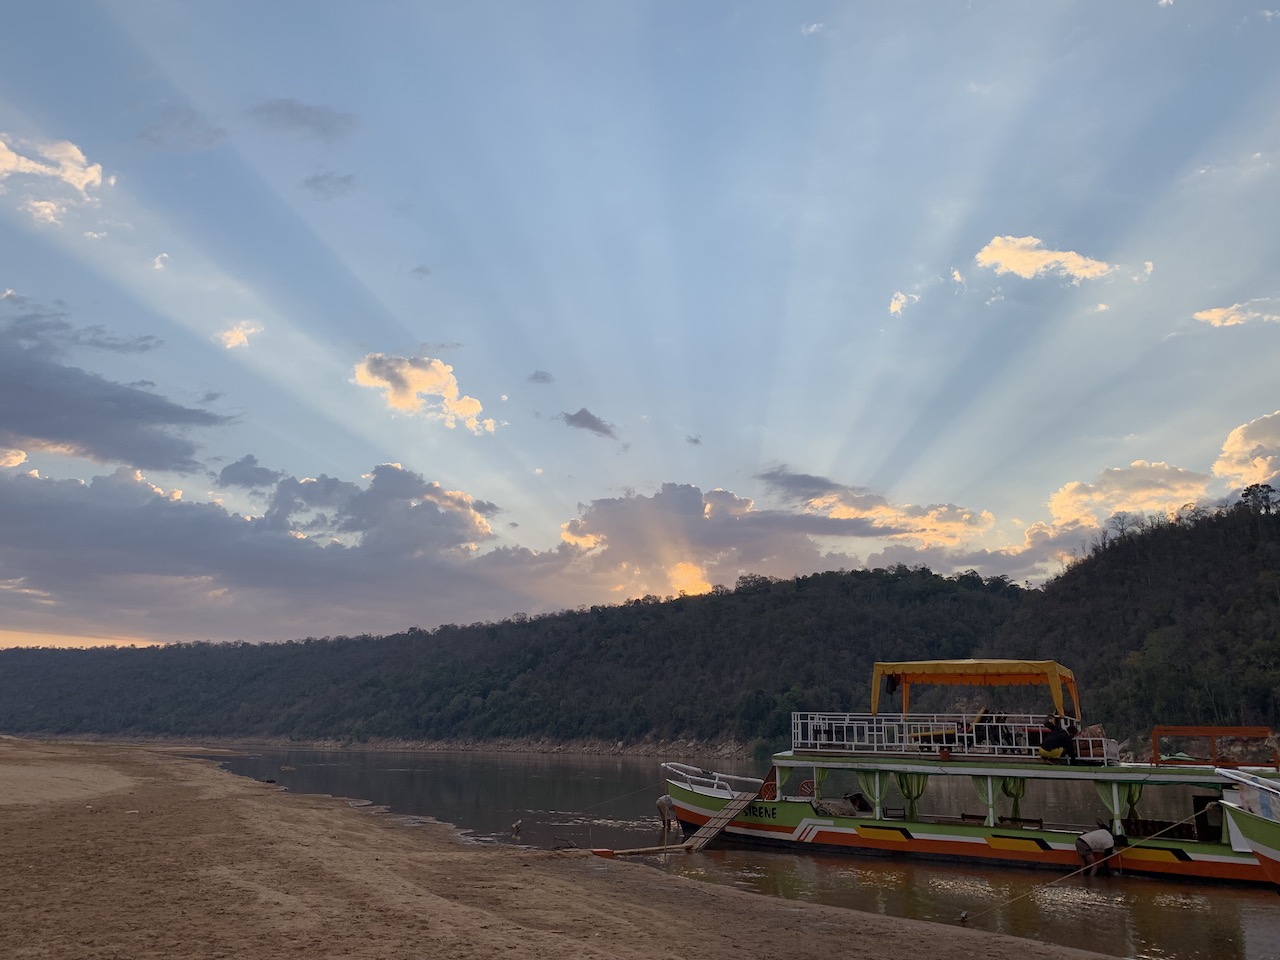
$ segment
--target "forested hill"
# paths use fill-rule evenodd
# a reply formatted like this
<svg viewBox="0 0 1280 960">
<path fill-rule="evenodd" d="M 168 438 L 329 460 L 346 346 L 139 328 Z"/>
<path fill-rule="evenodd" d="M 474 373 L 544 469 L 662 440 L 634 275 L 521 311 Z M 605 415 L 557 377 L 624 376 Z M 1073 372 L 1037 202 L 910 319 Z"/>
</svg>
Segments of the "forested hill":
<svg viewBox="0 0 1280 960">
<path fill-rule="evenodd" d="M 1016 617 L 979 648 L 979 655 L 1048 657 L 1072 666 L 1084 691 L 1085 716 L 1105 720 L 1107 727 L 1134 733 L 1154 724 L 1265 724 L 1280 730 L 1280 509 L 1269 486 L 1248 487 L 1240 502 L 1227 509 L 1173 519 L 1118 516 L 1092 545 L 1088 556 L 1039 591 L 1029 591 Z"/>
<path fill-rule="evenodd" d="M 586 738 L 630 741 L 679 738 L 767 742 L 788 736 L 791 710 L 865 710 L 872 661 L 992 655 L 1058 659 L 1075 669 L 1085 694 L 1085 714 L 1121 736 L 1140 732 L 1154 723 L 1280 723 L 1280 516 L 1267 501 L 1172 521 L 1118 519 L 1081 560 L 1040 591 L 971 573 L 945 578 L 920 568 L 832 573 L 782 581 L 752 576 L 705 596 L 645 600 L 495 623 L 410 630 L 394 636 L 310 639 L 278 644 L 188 644 L 157 648 L 0 650 L 0 732 L 27 733 L 428 740 L 538 737 L 561 741 Z"/>
</svg>

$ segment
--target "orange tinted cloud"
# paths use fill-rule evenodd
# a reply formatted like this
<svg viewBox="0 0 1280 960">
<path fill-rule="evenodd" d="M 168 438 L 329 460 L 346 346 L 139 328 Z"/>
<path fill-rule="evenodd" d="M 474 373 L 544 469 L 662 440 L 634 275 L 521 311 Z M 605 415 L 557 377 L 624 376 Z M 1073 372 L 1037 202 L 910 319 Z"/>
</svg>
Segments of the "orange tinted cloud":
<svg viewBox="0 0 1280 960">
<path fill-rule="evenodd" d="M 406 412 L 422 412 L 451 429 L 461 422 L 471 433 L 493 432 L 496 425 L 493 419 L 479 419 L 483 408 L 478 400 L 461 394 L 452 366 L 436 358 L 387 356 L 382 354 L 369 354 L 355 366 L 355 380 L 358 384 L 383 390 L 389 409 Z M 434 403 L 428 402 L 428 398 L 434 398 Z"/>
<path fill-rule="evenodd" d="M 1027 279 L 1051 273 L 1072 278 L 1075 282 L 1103 277 L 1115 269 L 1114 265 L 1087 257 L 1072 251 L 1057 251 L 1043 248 L 1041 239 L 1033 237 L 996 236 L 974 257 L 978 265 L 994 269 L 997 274 L 1013 273 Z"/>
</svg>

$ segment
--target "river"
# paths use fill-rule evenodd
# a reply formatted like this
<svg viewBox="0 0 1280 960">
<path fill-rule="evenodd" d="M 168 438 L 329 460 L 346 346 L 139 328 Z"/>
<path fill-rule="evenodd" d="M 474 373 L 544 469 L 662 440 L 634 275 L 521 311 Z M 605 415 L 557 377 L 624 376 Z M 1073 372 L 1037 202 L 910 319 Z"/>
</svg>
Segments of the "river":
<svg viewBox="0 0 1280 960">
<path fill-rule="evenodd" d="M 675 853 L 640 860 L 670 873 L 778 897 L 815 902 L 888 915 L 951 923 L 967 912 L 970 927 L 1144 960 L 1277 960 L 1280 956 L 1280 897 L 1270 889 L 1158 881 L 1132 877 L 1073 878 L 1058 883 L 1045 871 L 724 847 L 693 854 Z M 276 782 L 294 792 L 327 794 L 369 801 L 397 814 L 449 822 L 475 842 L 520 844 L 541 848 L 569 847 L 624 849 L 660 845 L 665 841 L 654 804 L 663 789 L 656 759 L 545 754 L 290 750 L 256 748 L 222 762 L 233 773 Z M 760 775 L 752 766 L 702 760 L 719 770 Z M 1029 806 L 1027 816 L 1042 815 Z"/>
</svg>

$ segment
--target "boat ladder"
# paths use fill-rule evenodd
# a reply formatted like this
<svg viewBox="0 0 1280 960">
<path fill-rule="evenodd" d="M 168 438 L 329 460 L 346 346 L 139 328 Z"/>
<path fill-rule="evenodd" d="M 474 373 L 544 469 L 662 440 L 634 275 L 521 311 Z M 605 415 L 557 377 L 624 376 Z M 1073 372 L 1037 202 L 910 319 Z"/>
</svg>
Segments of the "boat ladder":
<svg viewBox="0 0 1280 960">
<path fill-rule="evenodd" d="M 733 798 L 695 833 L 685 845 L 689 853 L 700 850 L 721 833 L 733 819 L 758 797 L 756 792 L 741 792 L 734 794 Z"/>
</svg>

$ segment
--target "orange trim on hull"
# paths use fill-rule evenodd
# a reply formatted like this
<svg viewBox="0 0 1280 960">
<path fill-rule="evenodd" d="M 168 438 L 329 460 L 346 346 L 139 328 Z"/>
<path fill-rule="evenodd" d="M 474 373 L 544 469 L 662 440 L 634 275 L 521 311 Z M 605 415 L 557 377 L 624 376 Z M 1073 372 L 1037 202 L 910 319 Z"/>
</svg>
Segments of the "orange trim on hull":
<svg viewBox="0 0 1280 960">
<path fill-rule="evenodd" d="M 856 824 L 854 833 L 816 826 L 804 831 L 804 839 L 796 839 L 794 827 L 736 820 L 726 826 L 726 835 L 742 842 L 758 839 L 790 844 L 800 849 L 817 846 L 990 863 L 1003 862 L 1071 869 L 1080 866 L 1078 855 L 1072 850 L 1046 849 L 1034 838 L 1015 837 L 997 834 L 981 837 L 982 842 L 934 840 L 911 836 L 909 826 Z M 1111 862 L 1112 866 L 1128 872 L 1188 879 L 1206 879 L 1261 884 L 1269 882 L 1280 884 L 1280 863 L 1274 864 L 1274 875 L 1257 861 L 1218 862 L 1182 856 L 1167 848 L 1139 848 L 1123 848 Z M 710 818 L 686 808 L 681 819 L 697 826 L 705 824 Z"/>
</svg>

